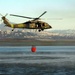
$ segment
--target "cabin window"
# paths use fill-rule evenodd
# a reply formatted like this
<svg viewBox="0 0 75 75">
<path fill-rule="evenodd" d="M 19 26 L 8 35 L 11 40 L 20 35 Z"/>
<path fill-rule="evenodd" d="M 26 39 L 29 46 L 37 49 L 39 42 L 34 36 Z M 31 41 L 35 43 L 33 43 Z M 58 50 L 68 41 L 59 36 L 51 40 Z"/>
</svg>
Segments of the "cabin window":
<svg viewBox="0 0 75 75">
<path fill-rule="evenodd" d="M 39 29 L 41 26 L 41 24 L 39 22 L 38 25 Z"/>
</svg>

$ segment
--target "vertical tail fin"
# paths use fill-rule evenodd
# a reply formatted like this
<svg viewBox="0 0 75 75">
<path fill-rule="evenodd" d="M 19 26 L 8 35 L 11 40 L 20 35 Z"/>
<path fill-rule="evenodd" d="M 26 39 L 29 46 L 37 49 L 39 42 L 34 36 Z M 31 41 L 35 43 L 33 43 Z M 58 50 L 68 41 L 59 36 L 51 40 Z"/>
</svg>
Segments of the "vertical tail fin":
<svg viewBox="0 0 75 75">
<path fill-rule="evenodd" d="M 2 18 L 3 22 L 6 26 L 11 27 L 11 24 L 5 16 L 7 16 L 7 13 L 4 17 L 3 15 Z"/>
</svg>

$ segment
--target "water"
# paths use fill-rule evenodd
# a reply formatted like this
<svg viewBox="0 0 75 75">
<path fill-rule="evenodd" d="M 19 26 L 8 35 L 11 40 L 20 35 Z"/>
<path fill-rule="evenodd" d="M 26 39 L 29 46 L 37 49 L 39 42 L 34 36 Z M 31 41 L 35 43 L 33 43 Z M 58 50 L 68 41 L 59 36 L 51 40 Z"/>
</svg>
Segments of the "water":
<svg viewBox="0 0 75 75">
<path fill-rule="evenodd" d="M 5 75 L 75 75 L 75 46 L 37 46 L 37 52 L 33 53 L 31 51 L 31 46 L 20 46 L 22 47 L 18 46 L 1 46 L 0 49 L 0 74 Z"/>
<path fill-rule="evenodd" d="M 50 52 L 53 51 L 51 52 L 56 51 L 75 51 L 75 46 L 36 46 L 37 48 L 37 52 L 40 52 L 38 51 L 43 52 Z M 26 52 L 30 51 L 31 47 L 32 46 L 0 46 L 0 52 L 12 52 L 17 51 Z"/>
</svg>

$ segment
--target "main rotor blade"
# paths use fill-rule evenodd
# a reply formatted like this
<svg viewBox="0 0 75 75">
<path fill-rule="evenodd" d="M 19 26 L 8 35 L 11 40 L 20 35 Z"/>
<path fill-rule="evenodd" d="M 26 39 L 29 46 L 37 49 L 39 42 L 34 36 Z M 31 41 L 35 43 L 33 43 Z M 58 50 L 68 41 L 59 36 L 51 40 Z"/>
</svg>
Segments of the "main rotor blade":
<svg viewBox="0 0 75 75">
<path fill-rule="evenodd" d="M 35 18 L 23 16 L 18 15 L 10 14 L 10 16 L 14 16 L 19 17 L 31 19 L 35 19 Z"/>
<path fill-rule="evenodd" d="M 39 18 L 44 15 L 47 11 L 45 11 L 45 12 L 41 14 L 38 18 Z"/>
</svg>

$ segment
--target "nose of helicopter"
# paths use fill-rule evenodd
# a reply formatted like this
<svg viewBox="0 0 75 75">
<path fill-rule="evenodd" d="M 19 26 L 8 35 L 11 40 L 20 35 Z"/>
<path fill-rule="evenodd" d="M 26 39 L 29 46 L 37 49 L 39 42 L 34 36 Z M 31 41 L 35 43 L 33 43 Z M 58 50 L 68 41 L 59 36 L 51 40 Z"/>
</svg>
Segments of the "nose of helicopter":
<svg viewBox="0 0 75 75">
<path fill-rule="evenodd" d="M 49 28 L 51 28 L 53 27 L 49 25 Z"/>
</svg>

